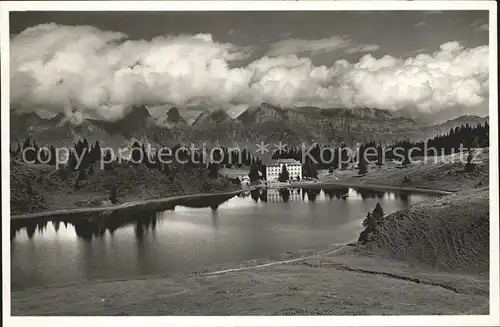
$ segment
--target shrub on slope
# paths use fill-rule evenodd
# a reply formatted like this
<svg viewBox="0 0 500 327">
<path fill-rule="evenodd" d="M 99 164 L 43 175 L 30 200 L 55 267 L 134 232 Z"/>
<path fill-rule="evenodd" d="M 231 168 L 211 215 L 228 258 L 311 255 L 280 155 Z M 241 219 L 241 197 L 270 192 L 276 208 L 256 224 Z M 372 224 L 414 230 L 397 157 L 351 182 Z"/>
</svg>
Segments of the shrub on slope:
<svg viewBox="0 0 500 327">
<path fill-rule="evenodd" d="M 17 161 L 11 160 L 10 165 L 10 175 L 11 211 L 13 213 L 28 212 L 36 212 L 47 208 L 47 204 L 42 194 L 43 190 L 51 187 L 50 183 L 44 183 L 42 178 L 39 177 L 50 168 L 50 166 L 40 165 L 32 165 L 22 164 Z"/>
<path fill-rule="evenodd" d="M 368 238 L 366 250 L 415 264 L 421 264 L 442 270 L 467 272 L 484 273 L 488 272 L 489 264 L 489 188 L 473 189 L 418 203 L 406 209 L 398 211 L 387 216 L 379 222 L 374 231 Z"/>
</svg>

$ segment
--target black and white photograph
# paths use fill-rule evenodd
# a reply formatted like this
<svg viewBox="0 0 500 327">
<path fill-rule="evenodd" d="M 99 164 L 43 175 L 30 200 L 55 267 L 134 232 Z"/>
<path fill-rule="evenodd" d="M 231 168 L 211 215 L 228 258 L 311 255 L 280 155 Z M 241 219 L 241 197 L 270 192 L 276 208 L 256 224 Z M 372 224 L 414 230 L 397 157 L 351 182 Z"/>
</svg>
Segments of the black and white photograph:
<svg viewBox="0 0 500 327">
<path fill-rule="evenodd" d="M 287 324 L 313 325 L 317 316 L 330 317 L 331 324 L 364 325 L 390 323 L 408 324 L 435 325 L 455 323 L 493 325 L 500 323 L 498 308 L 498 139 L 496 3 L 483 1 L 446 1 L 452 5 L 397 1 L 378 5 L 376 0 L 356 3 L 336 1 L 311 4 L 258 1 L 241 9 L 223 2 L 173 4 L 157 1 L 145 10 L 139 2 L 104 1 L 85 8 L 83 2 L 2 4 L 2 219 L 4 320 L 4 326 L 25 326 L 21 317 L 162 316 L 163 325 L 174 326 L 175 318 L 199 317 L 192 325 L 203 326 L 203 316 L 219 317 L 215 324 L 239 326 L 244 317 L 284 318 Z M 281 322 L 263 320 L 259 324 L 270 326 Z"/>
</svg>

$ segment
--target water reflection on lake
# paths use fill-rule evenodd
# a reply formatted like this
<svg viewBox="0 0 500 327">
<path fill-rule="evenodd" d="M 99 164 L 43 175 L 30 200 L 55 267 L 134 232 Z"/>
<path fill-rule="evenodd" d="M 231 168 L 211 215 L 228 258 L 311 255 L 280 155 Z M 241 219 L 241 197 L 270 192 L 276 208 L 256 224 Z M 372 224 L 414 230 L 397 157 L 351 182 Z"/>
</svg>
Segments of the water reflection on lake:
<svg viewBox="0 0 500 327">
<path fill-rule="evenodd" d="M 133 278 L 141 276 L 200 270 L 211 265 L 260 258 L 272 258 L 283 252 L 322 247 L 334 243 L 345 243 L 356 239 L 362 228 L 360 223 L 379 201 L 386 214 L 433 196 L 423 194 L 375 191 L 367 189 L 354 188 L 302 189 L 260 189 L 229 198 L 217 196 L 194 200 L 186 200 L 177 205 L 156 206 L 152 208 L 66 217 L 58 217 L 43 219 L 15 220 L 11 222 L 11 277 L 13 289 L 54 284 L 80 282 L 100 279 Z"/>
</svg>

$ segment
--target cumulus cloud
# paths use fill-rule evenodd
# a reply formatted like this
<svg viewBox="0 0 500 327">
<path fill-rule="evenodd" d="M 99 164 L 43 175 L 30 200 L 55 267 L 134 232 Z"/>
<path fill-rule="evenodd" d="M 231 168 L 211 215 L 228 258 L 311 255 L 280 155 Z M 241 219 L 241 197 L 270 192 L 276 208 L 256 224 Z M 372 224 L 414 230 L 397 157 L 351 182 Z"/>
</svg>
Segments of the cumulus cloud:
<svg viewBox="0 0 500 327">
<path fill-rule="evenodd" d="M 422 27 L 426 25 L 426 22 L 424 21 L 420 21 L 418 22 L 413 26 L 416 28 Z"/>
<path fill-rule="evenodd" d="M 476 106 L 483 102 L 488 96 L 488 79 L 489 75 L 488 64 L 488 46 L 482 46 L 471 49 L 464 49 L 459 42 L 449 42 L 441 45 L 440 50 L 431 55 L 425 54 L 420 54 L 413 58 L 399 59 L 388 56 L 377 59 L 370 55 L 365 55 L 358 63 L 346 65 L 338 77 L 340 86 L 339 94 L 344 104 L 352 106 L 363 106 L 383 108 L 394 110 L 406 108 L 414 108 L 420 112 L 427 113 L 434 112 L 457 106 Z"/>
<path fill-rule="evenodd" d="M 248 50 L 233 45 L 214 42 L 211 35 L 204 34 L 172 37 L 158 37 L 148 41 L 134 41 L 126 40 L 126 36 L 120 33 L 102 31 L 88 26 L 61 26 L 54 24 L 44 24 L 25 30 L 11 40 L 11 84 L 12 92 L 11 101 L 15 106 L 49 108 L 61 111 L 68 107 L 73 111 L 94 110 L 107 119 L 115 119 L 123 115 L 123 111 L 135 103 L 150 104 L 160 104 L 165 103 L 184 104 L 195 98 L 207 98 L 217 102 L 225 103 L 247 88 L 251 75 L 247 70 L 238 68 L 229 69 L 229 63 L 245 58 L 248 54 Z"/>
<path fill-rule="evenodd" d="M 442 10 L 429 10 L 421 12 L 425 15 L 433 15 L 440 14 L 444 11 Z"/>
<path fill-rule="evenodd" d="M 375 44 L 358 44 L 348 37 L 344 36 L 335 35 L 330 37 L 316 40 L 293 39 L 287 39 L 272 43 L 269 45 L 269 49 L 266 55 L 272 57 L 276 57 L 290 55 L 307 55 L 330 52 L 342 49 L 345 49 L 346 53 L 352 54 L 352 53 L 377 51 L 380 47 Z"/>
<path fill-rule="evenodd" d="M 428 51 L 428 50 L 424 48 L 420 48 L 418 49 L 417 49 L 407 52 L 407 55 L 411 56 L 414 55 Z"/>
<path fill-rule="evenodd" d="M 473 28 L 475 31 L 480 32 L 488 32 L 489 30 L 489 23 L 488 23 L 483 19 L 476 19 L 472 24 L 468 25 Z"/>
<path fill-rule="evenodd" d="M 180 108 L 193 106 L 204 109 L 225 107 L 233 116 L 249 105 L 270 102 L 285 107 L 312 105 L 323 107 L 358 107 L 363 106 L 394 110 L 403 110 L 418 114 L 435 113 L 449 108 L 478 106 L 488 99 L 488 45 L 467 49 L 457 42 L 444 43 L 437 52 L 429 54 L 420 53 L 405 59 L 387 55 L 377 58 L 368 53 L 355 63 L 340 59 L 330 66 L 316 66 L 309 58 L 295 54 L 268 55 L 241 66 L 241 60 L 247 58 L 251 48 L 217 42 L 208 34 L 157 37 L 151 40 L 132 41 L 120 33 L 103 31 L 87 26 L 64 26 L 46 24 L 29 28 L 11 39 L 11 106 L 28 110 L 43 109 L 55 112 L 65 112 L 76 123 L 88 114 L 111 120 L 119 118 L 134 104 L 153 106 L 169 104 Z M 376 44 L 364 49 L 360 47 L 355 51 L 375 51 Z M 297 51 L 306 47 L 294 45 Z"/>
<path fill-rule="evenodd" d="M 489 24 L 485 23 L 487 24 L 482 24 L 476 27 L 476 30 L 481 31 L 489 31 Z"/>
<path fill-rule="evenodd" d="M 328 52 L 344 48 L 352 43 L 347 37 L 334 35 L 328 38 L 313 40 L 291 39 L 283 40 L 270 44 L 267 54 L 269 56 L 276 56 L 294 54 L 300 54 L 313 53 Z"/>
<path fill-rule="evenodd" d="M 349 54 L 367 52 L 371 52 L 379 50 L 380 48 L 378 45 L 374 44 L 368 44 L 364 45 L 360 45 L 352 47 L 346 49 L 345 52 Z"/>
<path fill-rule="evenodd" d="M 264 57 L 248 65 L 247 69 L 250 70 L 253 76 L 249 91 L 251 96 L 250 100 L 252 104 L 262 102 L 270 102 L 284 106 L 292 106 L 298 103 L 315 101 L 319 100 L 325 103 L 333 99 L 334 101 L 334 95 L 328 87 L 333 79 L 332 71 L 327 66 L 314 66 L 309 58 L 300 58 L 294 55 L 273 58 Z"/>
</svg>

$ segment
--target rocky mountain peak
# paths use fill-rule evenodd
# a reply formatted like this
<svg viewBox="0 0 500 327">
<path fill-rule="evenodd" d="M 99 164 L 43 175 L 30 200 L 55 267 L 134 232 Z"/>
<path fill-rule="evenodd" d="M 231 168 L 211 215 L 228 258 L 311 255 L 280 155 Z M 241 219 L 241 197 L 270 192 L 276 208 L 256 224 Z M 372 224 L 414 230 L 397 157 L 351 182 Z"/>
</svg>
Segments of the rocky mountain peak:
<svg viewBox="0 0 500 327">
<path fill-rule="evenodd" d="M 165 115 L 165 122 L 169 124 L 187 124 L 186 120 L 181 116 L 179 110 L 175 107 L 173 107 L 168 110 L 167 111 Z"/>
</svg>

